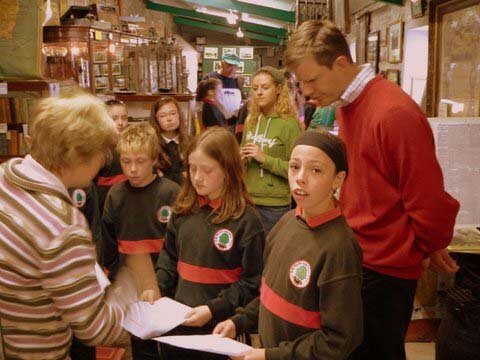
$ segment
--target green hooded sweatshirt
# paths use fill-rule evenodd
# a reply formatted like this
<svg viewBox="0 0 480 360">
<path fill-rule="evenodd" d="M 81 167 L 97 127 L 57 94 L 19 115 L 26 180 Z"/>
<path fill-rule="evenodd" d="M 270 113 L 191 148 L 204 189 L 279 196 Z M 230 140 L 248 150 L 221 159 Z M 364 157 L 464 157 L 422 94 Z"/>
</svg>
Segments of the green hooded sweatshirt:
<svg viewBox="0 0 480 360">
<path fill-rule="evenodd" d="M 300 124 L 294 117 L 283 119 L 275 113 L 268 117 L 261 116 L 256 126 L 252 128 L 247 124 L 246 130 L 243 134 L 242 146 L 248 143 L 254 143 L 260 146 L 265 157 L 265 163 L 262 165 L 252 158 L 248 159 L 247 168 L 247 177 L 246 181 L 248 190 L 256 205 L 269 206 L 284 206 L 290 204 L 290 191 L 288 181 L 288 163 L 294 142 L 302 131 Z"/>
</svg>

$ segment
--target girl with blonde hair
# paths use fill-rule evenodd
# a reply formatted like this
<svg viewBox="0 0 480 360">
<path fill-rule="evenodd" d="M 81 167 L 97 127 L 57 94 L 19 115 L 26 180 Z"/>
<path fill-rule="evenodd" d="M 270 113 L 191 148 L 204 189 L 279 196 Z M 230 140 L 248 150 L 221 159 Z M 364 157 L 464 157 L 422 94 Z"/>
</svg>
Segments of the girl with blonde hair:
<svg viewBox="0 0 480 360">
<path fill-rule="evenodd" d="M 246 120 L 246 128 L 243 134 L 241 149 L 241 157 L 247 161 L 247 188 L 261 216 L 267 234 L 284 213 L 290 209 L 290 194 L 287 177 L 288 173 L 288 163 L 294 141 L 301 133 L 301 127 L 297 117 L 296 111 L 292 104 L 288 88 L 285 84 L 284 74 L 279 70 L 269 66 L 265 66 L 256 71 L 252 80 L 252 99 L 249 109 L 249 115 Z"/>
</svg>

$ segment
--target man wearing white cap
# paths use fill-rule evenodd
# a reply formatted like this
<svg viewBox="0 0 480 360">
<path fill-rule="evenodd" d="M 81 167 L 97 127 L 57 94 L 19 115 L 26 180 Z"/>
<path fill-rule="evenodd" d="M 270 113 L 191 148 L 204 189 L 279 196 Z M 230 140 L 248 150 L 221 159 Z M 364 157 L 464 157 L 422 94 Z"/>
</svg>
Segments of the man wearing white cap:
<svg viewBox="0 0 480 360">
<path fill-rule="evenodd" d="M 231 118 L 235 117 L 241 105 L 242 97 L 242 90 L 237 78 L 236 73 L 237 69 L 240 64 L 240 60 L 237 55 L 231 53 L 222 55 L 221 69 L 218 71 L 211 72 L 206 75 L 205 79 L 214 78 L 221 80 L 223 86 L 221 102 L 226 117 L 229 123 L 232 123 Z"/>
</svg>

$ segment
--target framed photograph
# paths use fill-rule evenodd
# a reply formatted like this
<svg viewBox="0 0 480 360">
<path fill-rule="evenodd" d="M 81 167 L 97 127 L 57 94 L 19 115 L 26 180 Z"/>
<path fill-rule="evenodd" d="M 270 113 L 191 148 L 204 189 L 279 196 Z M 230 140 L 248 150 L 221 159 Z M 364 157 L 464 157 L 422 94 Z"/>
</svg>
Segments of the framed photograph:
<svg viewBox="0 0 480 360">
<path fill-rule="evenodd" d="M 356 64 L 361 65 L 367 62 L 366 57 L 366 51 L 367 41 L 369 30 L 369 25 L 370 15 L 368 12 L 357 18 L 357 23 L 356 46 Z"/>
<path fill-rule="evenodd" d="M 380 31 L 374 31 L 376 32 L 372 32 L 368 35 L 367 44 L 367 62 L 371 64 L 374 69 L 376 73 L 378 73 L 379 67 L 379 49 L 380 35 Z"/>
<path fill-rule="evenodd" d="M 112 75 L 121 75 L 122 73 L 122 68 L 120 63 L 113 63 L 112 66 Z"/>
<path fill-rule="evenodd" d="M 117 87 L 121 89 L 125 88 L 125 78 L 123 77 L 115 77 L 114 81 L 115 87 Z"/>
<path fill-rule="evenodd" d="M 101 71 L 100 64 L 94 64 L 93 67 L 94 76 L 101 76 Z"/>
<path fill-rule="evenodd" d="M 385 78 L 399 85 L 400 85 L 400 71 L 396 69 L 387 69 L 385 72 Z"/>
<path fill-rule="evenodd" d="M 103 63 L 107 62 L 107 51 L 102 49 L 103 50 L 98 50 L 93 52 L 93 62 L 96 63 Z"/>
<path fill-rule="evenodd" d="M 349 9 L 349 0 L 333 0 L 334 4 L 333 3 L 334 20 L 336 25 L 344 34 L 348 34 L 350 32 Z"/>
<path fill-rule="evenodd" d="M 102 64 L 100 65 L 101 73 L 100 71 L 102 77 L 103 76 L 108 76 L 109 71 L 108 66 L 108 64 Z"/>
<path fill-rule="evenodd" d="M 98 89 L 106 89 L 108 86 L 108 77 L 96 77 L 95 80 L 95 88 Z"/>
<path fill-rule="evenodd" d="M 418 18 L 423 17 L 425 5 L 424 0 L 410 0 L 412 18 Z"/>
<path fill-rule="evenodd" d="M 254 52 L 254 48 L 250 47 L 242 47 L 240 48 L 239 49 L 239 55 L 240 59 L 249 60 L 253 59 Z"/>
<path fill-rule="evenodd" d="M 400 21 L 389 26 L 388 31 L 387 49 L 388 57 L 388 63 L 400 63 L 402 60 L 403 36 L 403 23 L 404 22 Z"/>
<path fill-rule="evenodd" d="M 246 87 L 251 87 L 251 85 L 252 75 L 248 74 L 244 74 L 246 75 L 243 75 L 244 83 L 243 81 L 243 86 Z"/>
<path fill-rule="evenodd" d="M 217 61 L 213 61 L 213 71 L 219 71 L 221 68 L 221 61 L 215 60 Z"/>
<path fill-rule="evenodd" d="M 227 54 L 233 54 L 237 55 L 237 48 L 229 47 L 226 47 L 222 48 L 222 57 Z"/>
<path fill-rule="evenodd" d="M 218 59 L 218 48 L 216 47 L 205 47 L 204 50 L 204 59 L 211 59 L 215 60 Z"/>
<path fill-rule="evenodd" d="M 245 63 L 244 61 L 240 61 L 240 65 L 237 68 L 237 69 L 236 73 L 239 74 L 243 74 L 245 69 Z"/>
</svg>

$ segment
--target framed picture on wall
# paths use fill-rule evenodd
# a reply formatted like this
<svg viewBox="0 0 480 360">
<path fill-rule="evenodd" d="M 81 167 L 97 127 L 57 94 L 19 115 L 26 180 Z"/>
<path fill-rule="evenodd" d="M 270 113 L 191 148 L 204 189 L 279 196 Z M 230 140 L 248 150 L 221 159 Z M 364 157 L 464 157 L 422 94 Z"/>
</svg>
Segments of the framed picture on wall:
<svg viewBox="0 0 480 360">
<path fill-rule="evenodd" d="M 388 51 L 388 63 L 400 63 L 402 60 L 403 38 L 403 21 L 398 22 L 393 24 L 389 26 L 388 31 L 388 37 L 387 41 Z"/>
<path fill-rule="evenodd" d="M 219 71 L 221 68 L 221 61 L 216 60 L 218 61 L 213 61 L 213 71 Z"/>
<path fill-rule="evenodd" d="M 204 58 L 207 59 L 211 59 L 215 60 L 218 59 L 218 48 L 216 47 L 205 47 L 204 50 Z"/>
<path fill-rule="evenodd" d="M 244 81 L 243 86 L 246 87 L 251 87 L 251 82 L 252 76 L 250 74 L 246 74 L 244 75 L 243 76 Z"/>
<path fill-rule="evenodd" d="M 240 59 L 243 59 L 248 60 L 253 59 L 254 51 L 255 50 L 251 47 L 243 47 L 239 48 L 239 55 Z"/>
<path fill-rule="evenodd" d="M 239 74 L 240 74 L 244 73 L 245 69 L 245 63 L 244 61 L 240 61 L 240 65 L 238 65 L 236 73 Z"/>
<path fill-rule="evenodd" d="M 410 0 L 412 18 L 418 18 L 423 17 L 424 13 L 424 9 L 425 3 L 424 5 L 424 0 Z"/>
<path fill-rule="evenodd" d="M 112 75 L 121 75 L 122 73 L 121 68 L 121 64 L 119 63 L 113 63 L 112 66 Z"/>
<path fill-rule="evenodd" d="M 378 73 L 379 67 L 379 49 L 380 35 L 380 31 L 374 31 L 376 32 L 372 32 L 368 35 L 367 44 L 367 62 L 371 64 L 374 69 L 376 73 Z"/>
<path fill-rule="evenodd" d="M 104 50 L 93 51 L 93 62 L 96 63 L 103 63 L 107 62 L 107 52 L 108 51 Z"/>
<path fill-rule="evenodd" d="M 385 78 L 399 85 L 400 85 L 400 71 L 396 69 L 387 69 L 385 72 Z"/>
<path fill-rule="evenodd" d="M 237 55 L 237 48 L 229 47 L 226 47 L 222 48 L 222 57 L 227 54 L 233 54 Z"/>
</svg>

